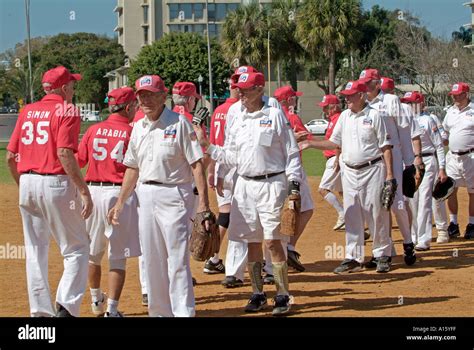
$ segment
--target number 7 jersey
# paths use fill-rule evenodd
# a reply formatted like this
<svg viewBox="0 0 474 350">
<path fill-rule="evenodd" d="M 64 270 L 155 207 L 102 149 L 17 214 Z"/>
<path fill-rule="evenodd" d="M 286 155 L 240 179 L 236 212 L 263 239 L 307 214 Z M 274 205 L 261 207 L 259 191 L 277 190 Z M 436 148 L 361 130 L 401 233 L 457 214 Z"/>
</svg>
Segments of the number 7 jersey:
<svg viewBox="0 0 474 350">
<path fill-rule="evenodd" d="M 41 174 L 65 174 L 64 170 L 58 158 L 57 153 L 57 148 L 67 148 L 77 153 L 80 128 L 80 116 L 78 110 L 71 104 L 66 103 L 62 97 L 54 94 L 50 94 L 45 96 L 41 101 L 27 105 L 19 115 L 16 125 L 7 148 L 7 150 L 15 154 L 17 163 L 17 169 L 20 174 L 32 171 Z"/>
<path fill-rule="evenodd" d="M 111 114 L 107 120 L 93 125 L 87 130 L 79 146 L 79 151 L 77 155 L 78 162 L 81 168 L 88 164 L 88 166 L 85 178 L 86 181 L 103 182 L 122 183 L 126 167 L 123 163 L 124 156 L 127 150 L 132 129 L 127 118 L 117 114 Z"/>
</svg>

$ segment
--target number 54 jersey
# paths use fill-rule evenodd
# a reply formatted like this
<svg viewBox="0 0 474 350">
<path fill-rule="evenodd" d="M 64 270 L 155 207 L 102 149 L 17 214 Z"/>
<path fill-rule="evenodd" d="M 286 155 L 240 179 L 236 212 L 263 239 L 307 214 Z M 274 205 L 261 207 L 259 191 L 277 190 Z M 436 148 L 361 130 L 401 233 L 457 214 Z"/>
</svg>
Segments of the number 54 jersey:
<svg viewBox="0 0 474 350">
<path fill-rule="evenodd" d="M 122 183 L 126 167 L 123 163 L 124 156 L 127 150 L 132 129 L 127 118 L 117 114 L 111 114 L 105 121 L 92 125 L 86 132 L 79 146 L 79 151 L 77 155 L 78 162 L 81 169 L 89 162 L 85 178 L 86 182 L 110 182 L 119 184 Z"/>
<path fill-rule="evenodd" d="M 45 96 L 42 100 L 25 106 L 19 115 L 15 128 L 11 136 L 7 150 L 15 154 L 17 163 L 17 169 L 20 174 L 29 172 L 30 171 L 41 174 L 49 174 L 54 175 L 65 174 L 64 170 L 58 158 L 57 153 L 57 148 L 68 148 L 77 153 L 80 128 L 80 115 L 77 109 L 71 104 L 66 103 L 62 97 L 54 94 L 50 94 Z"/>
</svg>

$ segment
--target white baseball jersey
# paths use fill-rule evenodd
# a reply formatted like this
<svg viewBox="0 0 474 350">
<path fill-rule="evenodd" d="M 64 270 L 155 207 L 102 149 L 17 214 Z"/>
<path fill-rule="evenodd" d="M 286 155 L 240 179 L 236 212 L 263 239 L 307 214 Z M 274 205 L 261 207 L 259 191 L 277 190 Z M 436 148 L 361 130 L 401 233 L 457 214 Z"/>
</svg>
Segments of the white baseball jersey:
<svg viewBox="0 0 474 350">
<path fill-rule="evenodd" d="M 416 119 L 419 125 L 422 130 L 421 138 L 422 144 L 422 153 L 436 153 L 438 157 L 439 168 L 445 168 L 446 163 L 442 137 L 437 127 L 436 122 L 429 114 L 424 113 L 419 116 Z"/>
<path fill-rule="evenodd" d="M 329 140 L 342 148 L 341 155 L 343 162 L 352 166 L 365 163 L 382 156 L 382 152 L 381 148 L 388 145 L 392 145 L 391 140 L 391 136 L 387 131 L 384 121 L 376 109 L 366 106 L 360 113 L 353 113 L 349 108 L 342 113 Z"/>
<path fill-rule="evenodd" d="M 238 175 L 252 177 L 285 171 L 289 180 L 301 181 L 302 177 L 299 153 L 299 148 L 292 130 L 283 112 L 273 107 L 264 106 L 263 109 L 252 113 L 242 112 L 232 121 L 233 125 L 226 137 L 224 148 L 212 145 L 208 148 L 208 152 L 214 160 L 229 168 L 236 167 Z"/>
<path fill-rule="evenodd" d="M 455 105 L 449 109 L 443 122 L 444 130 L 449 133 L 449 147 L 450 151 L 459 152 L 466 151 L 474 148 L 474 103 L 470 102 L 463 110 L 459 110 Z"/>
<path fill-rule="evenodd" d="M 189 165 L 194 163 L 204 156 L 198 142 L 192 126 L 186 118 L 172 111 L 165 107 L 161 115 L 157 121 L 151 121 L 146 117 L 136 123 L 133 129 L 126 155 L 123 163 L 128 167 L 140 169 L 139 182 L 155 181 L 167 184 L 178 184 L 189 183 L 193 181 L 192 172 Z"/>
</svg>

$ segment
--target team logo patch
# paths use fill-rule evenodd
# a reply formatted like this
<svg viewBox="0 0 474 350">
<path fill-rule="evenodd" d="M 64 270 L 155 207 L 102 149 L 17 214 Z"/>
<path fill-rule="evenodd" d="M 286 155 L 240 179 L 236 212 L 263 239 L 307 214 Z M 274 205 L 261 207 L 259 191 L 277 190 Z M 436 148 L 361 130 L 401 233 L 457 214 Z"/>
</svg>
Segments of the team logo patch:
<svg viewBox="0 0 474 350">
<path fill-rule="evenodd" d="M 152 77 L 150 76 L 144 76 L 146 77 L 142 77 L 139 81 L 139 86 L 142 87 L 147 86 L 151 86 L 152 84 Z"/>
<path fill-rule="evenodd" d="M 456 92 L 459 91 L 459 84 L 454 84 L 452 88 L 452 91 Z"/>
<path fill-rule="evenodd" d="M 372 126 L 372 124 L 373 122 L 371 118 L 364 118 L 363 121 L 363 125 L 366 126 Z"/>
<path fill-rule="evenodd" d="M 176 138 L 177 130 L 175 129 L 169 129 L 164 131 L 164 136 L 165 140 L 167 138 Z"/>
<path fill-rule="evenodd" d="M 265 120 L 260 120 L 260 127 L 271 127 L 272 125 L 272 120 L 268 119 L 263 119 Z"/>
<path fill-rule="evenodd" d="M 249 74 L 247 73 L 243 73 L 245 74 L 241 74 L 239 78 L 238 82 L 246 82 L 248 80 Z"/>
<path fill-rule="evenodd" d="M 326 96 L 324 96 L 322 100 L 322 103 L 325 103 L 326 101 Z"/>
<path fill-rule="evenodd" d="M 406 94 L 405 92 L 404 98 L 410 98 L 412 96 L 412 92 L 407 92 Z"/>
<path fill-rule="evenodd" d="M 248 72 L 248 68 L 245 66 L 241 67 L 239 67 L 237 72 L 240 74 L 242 73 L 246 73 Z"/>
<path fill-rule="evenodd" d="M 366 74 L 366 72 L 367 71 L 363 70 L 360 75 L 359 79 L 364 78 L 365 78 Z"/>
<path fill-rule="evenodd" d="M 353 85 L 352 81 L 351 83 L 350 81 L 346 86 L 346 90 L 351 90 Z"/>
</svg>

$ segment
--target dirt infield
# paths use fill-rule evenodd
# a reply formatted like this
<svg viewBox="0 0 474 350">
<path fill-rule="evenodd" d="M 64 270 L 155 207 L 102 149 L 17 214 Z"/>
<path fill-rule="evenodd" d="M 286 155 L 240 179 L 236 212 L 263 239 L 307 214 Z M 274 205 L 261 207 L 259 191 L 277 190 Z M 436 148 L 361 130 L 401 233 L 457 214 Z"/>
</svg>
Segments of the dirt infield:
<svg viewBox="0 0 474 350">
<path fill-rule="evenodd" d="M 338 256 L 327 256 L 331 252 L 340 252 L 344 244 L 344 233 L 331 231 L 336 219 L 336 213 L 320 196 L 316 191 L 319 178 L 310 178 L 316 210 L 297 247 L 306 268 L 304 273 L 290 273 L 290 291 L 295 300 L 292 317 L 371 316 L 474 316 L 474 306 L 472 302 L 472 295 L 474 284 L 474 242 L 461 239 L 442 245 L 433 243 L 430 251 L 418 253 L 419 261 L 412 267 L 406 267 L 400 255 L 395 258 L 391 273 L 379 274 L 374 271 L 365 271 L 344 276 L 331 273 L 341 260 Z M 11 248 L 24 245 L 18 204 L 18 192 L 15 185 L 0 185 L 0 244 L 4 253 L 9 248 L 9 256 L 2 256 L 0 278 L 0 316 L 29 316 L 24 260 L 14 258 Z M 245 316 L 243 309 L 251 292 L 248 278 L 243 288 L 225 289 L 219 284 L 224 275 L 206 275 L 202 272 L 203 264 L 192 261 L 192 271 L 199 284 L 195 288 L 197 316 Z M 134 258 L 128 262 L 127 277 L 119 308 L 127 316 L 147 316 L 146 308 L 142 306 L 138 273 L 138 259 Z M 56 244 L 52 242 L 49 263 L 51 289 L 54 294 L 62 269 L 62 261 Z M 460 189 L 460 224 L 463 232 L 467 219 L 467 197 L 465 189 Z M 81 310 L 82 316 L 93 316 L 89 308 L 90 296 L 87 291 Z M 395 230 L 394 237 L 398 254 L 403 252 L 401 237 L 399 231 Z M 264 286 L 268 296 L 273 297 L 276 291 L 273 286 Z M 103 273 L 102 288 L 107 290 L 106 273 Z M 370 255 L 371 242 L 367 242 L 366 256 Z M 272 315 L 269 307 L 261 316 Z M 216 208 L 215 201 L 212 195 L 212 208 Z M 108 271 L 105 265 L 102 271 Z M 226 250 L 226 243 L 221 251 Z"/>
</svg>

